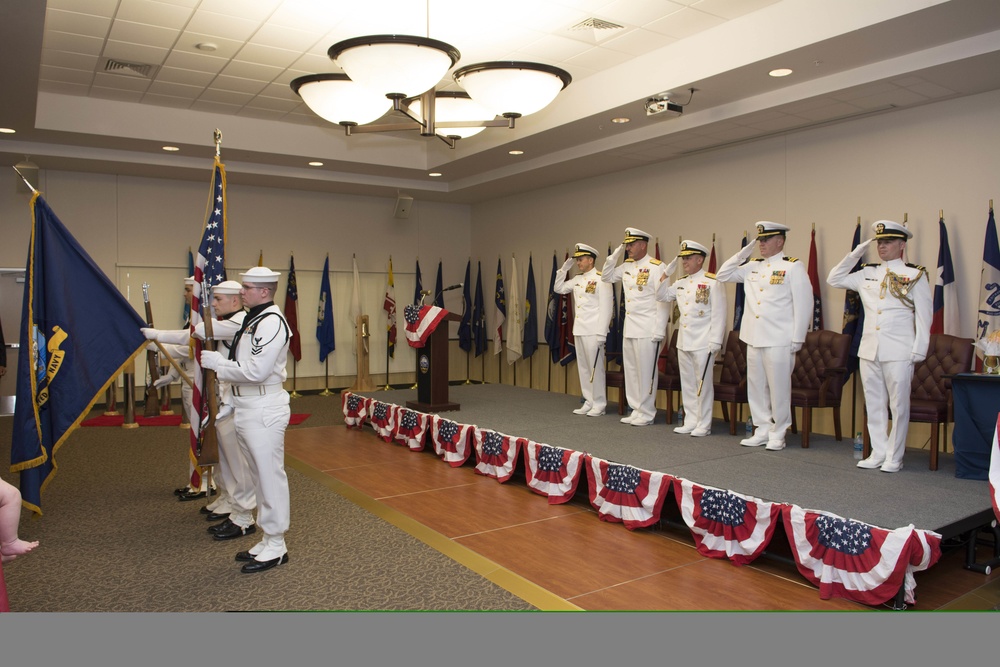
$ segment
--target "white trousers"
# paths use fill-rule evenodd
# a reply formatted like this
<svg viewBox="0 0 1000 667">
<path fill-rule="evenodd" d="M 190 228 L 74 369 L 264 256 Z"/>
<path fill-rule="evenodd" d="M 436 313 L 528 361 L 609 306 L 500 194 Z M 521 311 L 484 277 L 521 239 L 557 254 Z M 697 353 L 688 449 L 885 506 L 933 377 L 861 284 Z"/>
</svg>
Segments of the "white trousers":
<svg viewBox="0 0 1000 667">
<path fill-rule="evenodd" d="M 216 422 L 219 454 L 219 497 L 206 507 L 215 513 L 230 514 L 229 520 L 242 527 L 247 527 L 254 522 L 253 511 L 256 507 L 256 496 L 249 464 L 243 453 L 236 432 L 234 413 L 225 419 Z"/>
<path fill-rule="evenodd" d="M 623 343 L 623 360 L 626 398 L 632 409 L 632 422 L 652 422 L 656 413 L 655 403 L 657 378 L 655 374 L 655 365 L 660 346 L 666 343 L 654 343 L 651 338 L 624 338 Z"/>
<path fill-rule="evenodd" d="M 908 360 L 879 362 L 860 359 L 860 374 L 863 386 L 872 454 L 872 458 L 895 467 L 901 466 L 908 431 L 910 408 L 910 399 L 913 363 Z M 889 417 L 890 411 L 892 416 L 890 430 Z"/>
<path fill-rule="evenodd" d="M 284 435 L 290 417 L 289 394 L 283 390 L 279 392 L 257 396 L 233 397 L 235 426 L 240 447 L 249 466 L 255 489 L 257 505 L 257 523 L 264 534 L 262 540 L 249 551 L 261 561 L 277 558 L 286 553 L 284 534 L 288 530 L 290 521 L 290 506 L 288 482 L 284 466 Z"/>
<path fill-rule="evenodd" d="M 596 335 L 575 336 L 575 345 L 581 390 L 585 403 L 591 410 L 605 411 L 607 403 L 605 371 L 606 367 L 604 346 Z"/>
<path fill-rule="evenodd" d="M 747 345 L 747 377 L 748 401 L 755 430 L 753 437 L 758 440 L 766 439 L 770 443 L 783 443 L 787 429 L 791 427 L 791 408 L 790 404 L 791 378 L 795 356 L 790 346 L 757 347 Z"/>
<path fill-rule="evenodd" d="M 706 348 L 701 350 L 689 351 L 678 350 L 678 360 L 681 383 L 681 391 L 684 410 L 684 421 L 682 426 L 686 429 L 711 430 L 714 398 L 714 374 L 712 368 L 715 356 Z M 698 386 L 704 371 L 704 380 L 700 396 L 698 394 Z M 709 365 L 706 371 L 706 361 Z"/>
</svg>

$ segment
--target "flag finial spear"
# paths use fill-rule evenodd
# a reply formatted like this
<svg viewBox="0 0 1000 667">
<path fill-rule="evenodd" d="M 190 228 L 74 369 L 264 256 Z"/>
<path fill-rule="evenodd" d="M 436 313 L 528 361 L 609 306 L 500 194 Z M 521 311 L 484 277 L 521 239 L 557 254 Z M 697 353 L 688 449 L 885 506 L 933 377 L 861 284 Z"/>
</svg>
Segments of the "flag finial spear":
<svg viewBox="0 0 1000 667">
<path fill-rule="evenodd" d="M 220 130 L 216 128 L 213 133 L 213 140 L 215 144 L 216 148 L 216 156 L 217 158 L 221 156 L 221 148 L 222 134 Z"/>
<path fill-rule="evenodd" d="M 32 193 L 37 194 L 37 191 L 22 173 L 18 170 L 16 166 L 12 166 L 13 169 L 24 182 L 31 191 Z M 992 199 L 991 201 L 991 209 L 992 207 Z"/>
</svg>

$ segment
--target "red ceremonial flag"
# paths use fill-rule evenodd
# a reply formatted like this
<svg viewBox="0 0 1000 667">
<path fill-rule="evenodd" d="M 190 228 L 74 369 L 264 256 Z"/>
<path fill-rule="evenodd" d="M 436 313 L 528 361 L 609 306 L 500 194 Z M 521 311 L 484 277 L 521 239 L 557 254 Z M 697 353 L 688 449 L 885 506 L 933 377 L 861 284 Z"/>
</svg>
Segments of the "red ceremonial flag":
<svg viewBox="0 0 1000 667">
<path fill-rule="evenodd" d="M 712 274 L 716 273 L 717 269 L 717 262 L 715 245 L 714 234 L 713 239 L 710 256 L 709 258 L 707 271 Z"/>
<path fill-rule="evenodd" d="M 294 259 L 292 255 L 290 259 L 290 264 L 284 309 L 284 314 L 290 330 L 289 350 L 295 361 L 301 360 L 301 344 L 300 337 L 297 325 L 297 283 L 295 275 Z"/>
<path fill-rule="evenodd" d="M 812 288 L 814 305 L 811 331 L 818 331 L 823 329 L 823 316 L 821 298 L 820 284 L 815 236 L 815 228 L 813 228 L 811 234 L 811 239 L 808 263 L 808 274 Z"/>
</svg>

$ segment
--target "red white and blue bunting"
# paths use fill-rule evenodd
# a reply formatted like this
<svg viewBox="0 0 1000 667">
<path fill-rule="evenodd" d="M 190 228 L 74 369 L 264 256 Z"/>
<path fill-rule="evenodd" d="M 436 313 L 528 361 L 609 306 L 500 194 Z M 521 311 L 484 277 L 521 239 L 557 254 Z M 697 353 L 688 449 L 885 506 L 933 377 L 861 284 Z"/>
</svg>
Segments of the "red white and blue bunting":
<svg viewBox="0 0 1000 667">
<path fill-rule="evenodd" d="M 655 525 L 660 519 L 663 504 L 671 483 L 674 478 L 664 473 L 646 471 L 632 466 L 606 461 L 588 454 L 585 459 L 590 490 L 590 501 L 602 521 L 621 522 L 630 530 Z"/>
<path fill-rule="evenodd" d="M 354 428 L 361 429 L 366 421 L 368 413 L 368 406 L 371 399 L 345 390 L 342 394 L 342 407 L 345 423 L 348 428 Z"/>
<path fill-rule="evenodd" d="M 399 406 L 393 438 L 400 444 L 407 446 L 413 451 L 420 451 L 424 450 L 425 435 L 430 423 L 430 415 Z"/>
<path fill-rule="evenodd" d="M 547 497 L 549 504 L 561 504 L 569 501 L 575 494 L 580 480 L 585 454 L 582 452 L 564 449 L 528 440 L 525 447 L 525 465 L 526 483 L 534 492 Z"/>
<path fill-rule="evenodd" d="M 526 443 L 525 439 L 511 436 L 488 429 L 475 428 L 473 432 L 475 445 L 476 459 L 475 471 L 478 474 L 493 478 L 502 483 L 508 481 L 513 474 L 521 447 Z"/>
<path fill-rule="evenodd" d="M 435 414 L 431 418 L 431 437 L 435 453 L 445 461 L 454 467 L 461 467 L 469 458 L 473 449 L 472 438 L 472 432 L 475 426 L 462 424 L 445 419 Z"/>
</svg>

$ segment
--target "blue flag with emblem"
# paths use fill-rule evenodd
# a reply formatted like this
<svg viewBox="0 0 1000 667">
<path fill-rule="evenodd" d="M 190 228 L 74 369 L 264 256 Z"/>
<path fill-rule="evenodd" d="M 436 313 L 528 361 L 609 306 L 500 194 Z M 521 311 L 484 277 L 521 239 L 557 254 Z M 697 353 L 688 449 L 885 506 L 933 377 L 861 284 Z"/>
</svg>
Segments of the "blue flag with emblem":
<svg viewBox="0 0 1000 667">
<path fill-rule="evenodd" d="M 624 313 L 619 311 L 619 287 L 612 283 L 612 314 L 606 341 L 606 354 L 608 357 L 620 360 L 623 349 L 623 319 Z M 609 244 L 608 255 L 612 254 L 612 249 Z"/>
<path fill-rule="evenodd" d="M 554 253 L 548 293 L 545 327 L 544 332 L 545 341 L 549 347 L 551 358 L 553 363 L 558 363 L 560 357 L 559 318 L 558 314 L 560 299 L 559 295 L 554 292 L 554 283 L 557 271 L 557 259 Z"/>
<path fill-rule="evenodd" d="M 329 256 L 325 260 L 321 284 L 320 297 L 317 315 L 316 337 L 319 342 L 319 361 L 324 362 L 329 354 L 335 350 L 335 336 L 331 286 L 329 275 Z"/>
<path fill-rule="evenodd" d="M 477 262 L 477 278 L 475 292 L 475 297 L 473 311 L 472 326 L 475 349 L 475 356 L 478 357 L 486 351 L 487 347 L 485 311 L 484 297 L 482 287 L 481 266 L 481 262 Z"/>
<path fill-rule="evenodd" d="M 471 291 L 471 259 L 468 259 L 463 286 L 463 311 L 458 330 L 459 344 L 460 349 L 467 352 L 472 350 L 472 323 L 473 309 Z"/>
<path fill-rule="evenodd" d="M 25 507 L 41 515 L 41 495 L 57 469 L 55 454 L 109 385 L 148 344 L 140 329 L 147 324 L 69 232 L 37 192 L 31 200 L 33 219 L 27 262 L 21 326 L 15 410 L 11 449 L 11 472 L 19 472 L 22 502 Z"/>
<path fill-rule="evenodd" d="M 525 320 L 522 347 L 522 358 L 526 359 L 530 357 L 538 347 L 538 325 L 536 304 L 537 294 L 531 256 L 529 254 L 529 262 L 525 301 Z"/>
<path fill-rule="evenodd" d="M 433 304 L 441 308 L 444 308 L 443 290 L 443 283 L 442 262 L 439 261 L 436 278 L 434 298 Z"/>
</svg>

